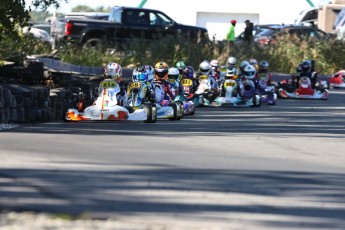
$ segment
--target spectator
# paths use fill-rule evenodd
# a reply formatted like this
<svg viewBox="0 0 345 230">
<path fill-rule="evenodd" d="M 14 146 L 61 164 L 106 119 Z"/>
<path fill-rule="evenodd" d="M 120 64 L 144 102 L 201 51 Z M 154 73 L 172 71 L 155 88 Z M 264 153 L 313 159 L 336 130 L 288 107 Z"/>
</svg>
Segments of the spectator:
<svg viewBox="0 0 345 230">
<path fill-rule="evenodd" d="M 244 41 L 246 41 L 250 44 L 252 42 L 253 38 L 253 23 L 248 20 L 245 21 L 246 25 L 244 32 Z"/>
<path fill-rule="evenodd" d="M 228 44 L 233 44 L 235 40 L 235 32 L 236 20 L 231 20 L 230 23 L 231 23 L 227 36 L 227 41 L 230 43 Z"/>
</svg>

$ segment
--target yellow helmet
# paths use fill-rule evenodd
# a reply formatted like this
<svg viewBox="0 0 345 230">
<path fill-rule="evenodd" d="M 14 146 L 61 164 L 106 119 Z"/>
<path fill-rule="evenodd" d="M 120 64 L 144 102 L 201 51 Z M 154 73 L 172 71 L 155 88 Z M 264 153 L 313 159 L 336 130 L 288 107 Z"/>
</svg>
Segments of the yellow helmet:
<svg viewBox="0 0 345 230">
<path fill-rule="evenodd" d="M 156 80 L 166 80 L 168 77 L 168 73 L 169 67 L 165 62 L 161 61 L 161 62 L 156 63 L 154 67 L 154 75 Z"/>
</svg>

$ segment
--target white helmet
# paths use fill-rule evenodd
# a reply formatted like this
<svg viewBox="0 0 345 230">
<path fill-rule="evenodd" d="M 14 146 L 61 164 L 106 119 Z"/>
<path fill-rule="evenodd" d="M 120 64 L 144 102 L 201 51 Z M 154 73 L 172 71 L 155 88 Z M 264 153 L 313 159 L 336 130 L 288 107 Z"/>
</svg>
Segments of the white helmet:
<svg viewBox="0 0 345 230">
<path fill-rule="evenodd" d="M 204 61 L 200 63 L 199 67 L 200 71 L 204 74 L 208 74 L 209 73 L 211 69 L 211 65 L 208 63 L 210 62 Z"/>
<path fill-rule="evenodd" d="M 119 64 L 115 63 L 108 63 L 106 67 L 104 73 L 105 78 L 107 79 L 111 79 L 116 80 L 122 77 L 122 68 Z"/>
<path fill-rule="evenodd" d="M 245 60 L 241 62 L 240 64 L 240 68 L 242 71 L 245 67 L 246 66 L 251 64 L 247 61 Z"/>
<path fill-rule="evenodd" d="M 252 58 L 250 60 L 249 58 L 249 63 L 254 66 L 258 65 L 258 63 L 256 59 Z"/>
<path fill-rule="evenodd" d="M 243 72 L 243 76 L 247 79 L 254 79 L 256 72 L 256 70 L 254 66 L 250 65 L 246 65 L 244 68 Z"/>
<path fill-rule="evenodd" d="M 176 82 L 174 81 L 178 80 L 180 73 L 178 69 L 179 68 L 174 67 L 170 67 L 172 68 L 169 68 L 168 73 L 168 81 L 171 82 Z"/>
<path fill-rule="evenodd" d="M 227 64 L 232 66 L 236 65 L 237 61 L 238 60 L 234 57 L 229 57 L 227 61 Z"/>
</svg>

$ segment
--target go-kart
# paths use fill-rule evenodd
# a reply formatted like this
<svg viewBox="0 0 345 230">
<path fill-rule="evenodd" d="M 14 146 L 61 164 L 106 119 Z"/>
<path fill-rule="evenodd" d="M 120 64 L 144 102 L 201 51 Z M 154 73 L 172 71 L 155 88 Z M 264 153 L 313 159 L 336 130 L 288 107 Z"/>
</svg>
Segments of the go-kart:
<svg viewBox="0 0 345 230">
<path fill-rule="evenodd" d="M 218 96 L 218 90 L 214 88 L 212 88 L 211 81 L 211 76 L 207 75 L 200 75 L 198 79 L 199 84 L 197 89 L 194 95 L 194 100 L 195 107 L 208 106 L 210 106 L 214 104 L 212 103 Z"/>
<path fill-rule="evenodd" d="M 128 84 L 128 101 L 127 103 L 128 107 L 135 111 L 142 109 L 146 107 L 151 107 L 154 115 L 153 117 L 153 121 L 151 122 L 156 122 L 157 120 L 157 109 L 155 104 L 148 98 L 148 94 L 150 94 L 147 83 L 138 81 L 135 81 Z"/>
<path fill-rule="evenodd" d="M 242 82 L 231 79 L 226 79 L 223 84 L 222 86 L 223 88 L 224 96 L 219 97 L 215 100 L 218 104 L 220 106 L 246 107 L 259 107 L 261 104 L 261 97 L 256 92 L 256 90 L 254 82 L 250 80 L 245 80 Z M 235 93 L 235 89 L 236 90 L 240 91 Z"/>
<path fill-rule="evenodd" d="M 332 76 L 329 81 L 331 87 L 336 88 L 345 88 L 345 70 L 341 70 L 339 71 Z"/>
<path fill-rule="evenodd" d="M 275 105 L 277 100 L 277 95 L 275 91 L 275 87 L 273 86 L 266 86 L 266 87 L 259 90 L 258 91 L 261 97 L 261 103 L 265 103 L 269 105 Z"/>
<path fill-rule="evenodd" d="M 118 105 L 117 96 L 120 92 L 119 84 L 115 81 L 108 80 L 104 80 L 101 84 L 101 91 L 93 105 L 87 107 L 83 112 L 79 112 L 76 108 L 69 108 L 65 114 L 65 120 L 68 121 L 123 121 L 127 120 L 134 121 L 143 121 L 147 123 L 151 123 L 156 121 L 156 110 L 150 104 L 146 104 L 140 109 L 135 110 L 131 112 L 126 108 L 122 106 Z"/>
<path fill-rule="evenodd" d="M 257 87 L 257 92 L 261 97 L 261 103 L 265 103 L 269 105 L 274 105 L 276 104 L 277 96 L 276 89 L 272 82 L 269 86 L 269 83 L 268 85 L 269 77 L 268 73 L 260 73 L 258 74 Z"/>
<path fill-rule="evenodd" d="M 299 86 L 297 89 L 295 86 L 291 81 L 287 81 L 285 80 L 281 82 L 280 82 L 278 90 L 278 96 L 282 98 L 286 98 L 307 99 L 318 99 L 327 100 L 328 98 L 329 93 L 327 81 L 320 81 L 315 89 L 312 89 L 310 79 L 307 77 L 301 77 L 299 81 Z"/>
<path fill-rule="evenodd" d="M 190 97 L 191 89 L 192 86 L 193 88 L 193 81 L 190 79 L 188 79 L 184 78 L 186 79 L 181 79 L 181 84 L 183 87 L 184 91 L 184 95 L 176 95 L 174 99 L 175 102 L 181 102 L 183 105 L 183 111 L 184 115 L 194 115 L 195 113 L 195 105 L 193 101 L 193 97 Z"/>
<path fill-rule="evenodd" d="M 165 92 L 164 85 L 156 83 L 152 85 L 154 93 L 154 98 L 148 98 L 151 97 L 151 93 L 148 87 L 148 83 L 136 81 L 129 84 L 128 89 L 128 106 L 134 110 L 142 109 L 149 105 L 152 107 L 156 115 L 156 119 L 160 119 L 179 120 L 183 117 L 183 112 L 182 103 L 178 102 L 171 102 L 168 100 L 164 100 Z"/>
</svg>

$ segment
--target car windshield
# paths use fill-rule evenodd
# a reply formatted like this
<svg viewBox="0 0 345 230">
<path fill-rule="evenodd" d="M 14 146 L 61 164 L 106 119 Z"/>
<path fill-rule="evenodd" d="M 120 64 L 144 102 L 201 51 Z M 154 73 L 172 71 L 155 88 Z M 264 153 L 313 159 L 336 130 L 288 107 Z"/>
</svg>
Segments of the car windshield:
<svg viewBox="0 0 345 230">
<path fill-rule="evenodd" d="M 271 28 L 271 29 L 266 28 L 266 29 L 263 30 L 256 35 L 257 36 L 272 36 L 277 30 Z"/>
</svg>

